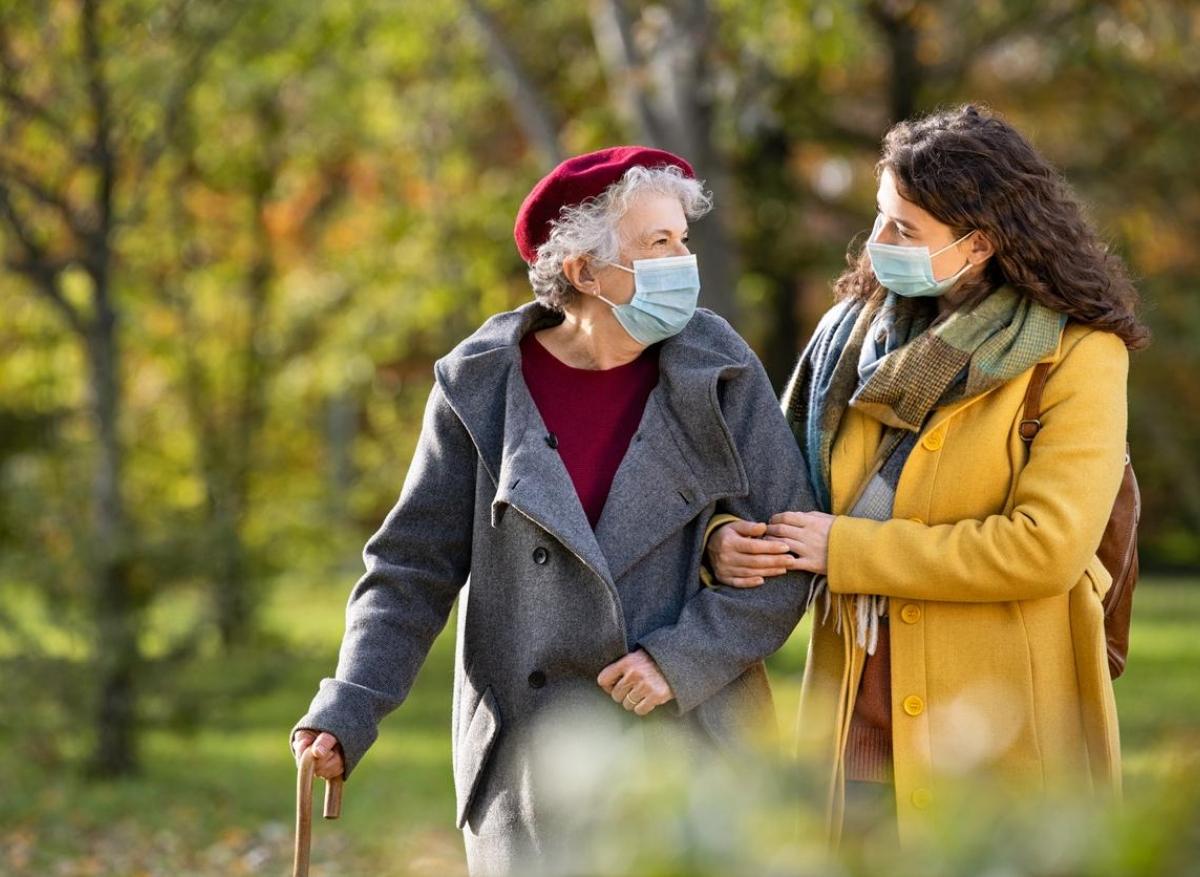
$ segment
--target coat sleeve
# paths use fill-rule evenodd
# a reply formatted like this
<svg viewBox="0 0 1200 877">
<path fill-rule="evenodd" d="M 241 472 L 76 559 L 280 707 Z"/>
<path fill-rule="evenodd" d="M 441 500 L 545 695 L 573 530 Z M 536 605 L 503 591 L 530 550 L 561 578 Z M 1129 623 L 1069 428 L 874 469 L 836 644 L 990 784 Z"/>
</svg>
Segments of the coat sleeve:
<svg viewBox="0 0 1200 877">
<path fill-rule="evenodd" d="M 351 591 L 346 610 L 346 626 L 334 678 L 323 678 L 307 713 L 293 726 L 292 735 L 301 728 L 332 733 L 342 745 L 346 778 L 375 740 L 379 721 L 403 702 L 438 633 L 444 628 L 456 596 L 470 573 L 477 453 L 469 435 L 436 382 L 427 402 L 420 437 L 398 501 L 363 550 L 366 571 Z"/>
<path fill-rule="evenodd" d="M 806 610 L 812 575 L 794 570 L 754 588 L 737 588 L 720 584 L 702 587 L 685 605 L 676 622 L 642 637 L 638 644 L 651 655 L 674 691 L 676 712 L 687 713 L 741 675 L 749 667 L 782 647 Z M 749 482 L 749 494 L 719 502 L 716 511 L 759 522 L 781 511 L 813 509 L 814 505 L 801 454 L 760 362 L 746 347 L 749 362 L 721 386 L 721 408 Z"/>
<path fill-rule="evenodd" d="M 931 526 L 907 520 L 877 521 L 839 516 L 832 526 L 829 545 L 829 588 L 836 593 L 855 593 L 870 582 L 870 592 L 890 597 L 956 602 L 997 602 L 1038 599 L 1068 592 L 1076 583 L 1099 545 L 1122 479 L 1125 455 L 1128 354 L 1121 340 L 1109 332 L 1092 331 L 1073 345 L 1047 377 L 1042 402 L 1042 427 L 1032 443 L 1027 462 L 1017 477 L 1012 513 Z"/>
</svg>

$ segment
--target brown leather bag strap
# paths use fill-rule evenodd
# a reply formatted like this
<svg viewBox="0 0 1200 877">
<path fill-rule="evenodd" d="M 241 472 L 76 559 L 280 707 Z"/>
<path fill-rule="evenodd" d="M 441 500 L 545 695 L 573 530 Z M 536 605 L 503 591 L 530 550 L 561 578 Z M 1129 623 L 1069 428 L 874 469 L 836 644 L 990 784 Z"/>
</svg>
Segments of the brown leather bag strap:
<svg viewBox="0 0 1200 877">
<path fill-rule="evenodd" d="M 1047 378 L 1051 368 L 1051 363 L 1044 362 L 1038 364 L 1035 368 L 1028 384 L 1024 400 L 1023 418 L 1019 426 L 1019 432 L 1021 437 L 1027 444 L 1032 442 L 1040 430 L 1041 426 L 1040 416 L 1042 395 Z"/>
</svg>

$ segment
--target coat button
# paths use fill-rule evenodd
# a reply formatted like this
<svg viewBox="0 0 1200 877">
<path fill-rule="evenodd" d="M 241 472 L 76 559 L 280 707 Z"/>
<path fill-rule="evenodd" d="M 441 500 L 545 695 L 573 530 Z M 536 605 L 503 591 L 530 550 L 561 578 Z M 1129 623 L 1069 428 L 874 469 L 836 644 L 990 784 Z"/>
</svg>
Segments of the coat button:
<svg viewBox="0 0 1200 877">
<path fill-rule="evenodd" d="M 921 619 L 921 608 L 916 604 L 910 603 L 903 606 L 901 612 L 901 618 L 905 623 L 914 624 Z"/>
<path fill-rule="evenodd" d="M 907 519 L 912 522 L 917 524 L 924 525 L 925 521 L 919 517 L 914 516 Z"/>
<path fill-rule="evenodd" d="M 942 447 L 944 439 L 943 433 L 940 429 L 926 435 L 922 441 L 922 446 L 926 449 L 932 451 L 937 451 Z"/>
<path fill-rule="evenodd" d="M 541 565 L 545 565 L 549 560 L 549 552 L 544 547 L 538 546 L 533 552 L 532 557 L 535 563 Z"/>
<path fill-rule="evenodd" d="M 545 686 L 547 680 L 544 672 L 540 670 L 535 670 L 529 674 L 528 683 L 531 688 L 539 689 Z"/>
<path fill-rule="evenodd" d="M 904 699 L 902 706 L 905 712 L 910 716 L 915 717 L 921 715 L 925 707 L 923 700 L 919 696 L 911 695 Z"/>
<path fill-rule="evenodd" d="M 923 788 L 917 788 L 912 792 L 911 799 L 914 807 L 923 810 L 928 809 L 932 803 L 932 794 L 929 789 Z"/>
<path fill-rule="evenodd" d="M 545 438 L 546 444 L 552 449 L 557 449 L 559 445 L 559 442 L 556 435 L 553 433 L 549 433 Z"/>
</svg>

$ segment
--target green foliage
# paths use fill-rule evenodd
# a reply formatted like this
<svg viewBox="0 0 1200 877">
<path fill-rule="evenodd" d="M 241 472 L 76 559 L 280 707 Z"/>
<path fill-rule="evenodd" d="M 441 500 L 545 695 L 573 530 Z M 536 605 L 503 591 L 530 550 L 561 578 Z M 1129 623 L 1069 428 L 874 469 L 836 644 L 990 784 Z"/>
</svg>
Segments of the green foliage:
<svg viewBox="0 0 1200 877">
<path fill-rule="evenodd" d="M 1127 805 L 1118 816 L 1063 799 L 1043 806 L 975 789 L 942 823 L 929 850 L 898 855 L 882 830 L 832 860 L 820 844 L 816 803 L 805 795 L 802 772 L 766 763 L 744 771 L 732 788 L 720 773 L 683 774 L 671 754 L 660 754 L 653 770 L 637 771 L 624 762 L 587 811 L 590 821 L 576 828 L 622 833 L 595 852 L 621 867 L 609 874 L 976 874 L 1186 874 L 1199 853 L 1196 742 L 1200 737 L 1200 654 L 1191 633 L 1200 622 L 1200 588 L 1191 580 L 1147 581 L 1139 588 L 1128 672 L 1116 685 L 1125 749 Z M 0 714 L 0 727 L 8 752 L 5 794 L 0 797 L 0 871 L 18 877 L 47 874 L 285 874 L 291 854 L 294 771 L 285 736 L 319 679 L 331 670 L 343 623 L 341 612 L 351 575 L 332 583 L 319 577 L 291 578 L 263 610 L 263 625 L 276 639 L 271 652 L 278 674 L 265 683 L 252 655 L 201 661 L 198 678 L 259 680 L 252 697 L 224 703 L 182 681 L 202 719 L 190 733 L 158 725 L 147 735 L 144 773 L 138 777 L 104 785 L 83 783 L 65 762 L 87 733 L 66 714 L 51 722 L 39 710 L 44 703 L 7 651 L 0 667 L 3 702 L 36 706 Z M 314 874 L 445 876 L 465 873 L 454 817 L 449 728 L 453 624 L 440 637 L 407 702 L 383 723 L 379 739 L 347 787 L 343 819 L 314 825 Z M 806 621 L 769 664 L 781 728 L 794 723 L 808 625 Z"/>
</svg>

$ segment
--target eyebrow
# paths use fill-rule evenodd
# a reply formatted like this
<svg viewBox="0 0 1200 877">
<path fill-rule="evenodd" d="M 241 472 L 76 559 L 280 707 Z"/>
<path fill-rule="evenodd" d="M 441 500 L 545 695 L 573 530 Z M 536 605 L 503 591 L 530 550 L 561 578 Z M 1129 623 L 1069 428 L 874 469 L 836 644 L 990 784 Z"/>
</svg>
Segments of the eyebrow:
<svg viewBox="0 0 1200 877">
<path fill-rule="evenodd" d="M 647 239 L 653 238 L 659 236 L 669 236 L 672 234 L 672 230 L 664 228 L 660 229 L 657 229 L 648 233 L 645 237 Z M 685 227 L 682 232 L 682 236 L 688 236 L 690 229 Z"/>
<path fill-rule="evenodd" d="M 894 217 L 888 217 L 899 226 L 901 226 L 909 230 L 918 231 L 918 227 L 902 219 Z M 883 214 L 884 212 L 878 202 L 876 202 L 877 213 Z"/>
</svg>

